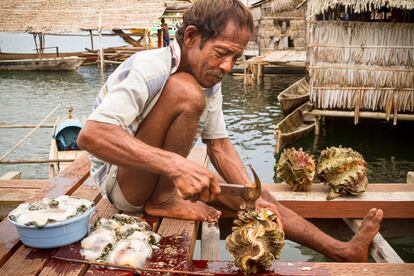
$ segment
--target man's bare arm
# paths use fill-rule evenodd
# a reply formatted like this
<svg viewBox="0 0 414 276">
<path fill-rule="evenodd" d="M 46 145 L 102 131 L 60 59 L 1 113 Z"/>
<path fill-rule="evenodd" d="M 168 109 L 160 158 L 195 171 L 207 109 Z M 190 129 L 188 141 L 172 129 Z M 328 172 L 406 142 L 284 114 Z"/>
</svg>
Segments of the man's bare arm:
<svg viewBox="0 0 414 276">
<path fill-rule="evenodd" d="M 119 126 L 93 121 L 87 121 L 78 138 L 78 143 L 80 147 L 98 158 L 119 166 L 135 169 L 145 170 L 157 174 L 164 175 L 171 179 L 180 194 L 185 198 L 189 198 L 194 195 L 206 190 L 215 193 L 219 193 L 220 189 L 215 179 L 213 174 L 206 169 L 187 159 L 175 153 L 163 150 L 149 145 L 141 141 L 128 133 Z"/>
<path fill-rule="evenodd" d="M 223 177 L 225 181 L 229 183 L 242 184 L 249 184 L 251 181 L 247 173 L 243 163 L 238 154 L 236 150 L 228 138 L 218 139 L 204 140 L 207 146 L 208 155 L 212 163 L 219 174 Z"/>
</svg>

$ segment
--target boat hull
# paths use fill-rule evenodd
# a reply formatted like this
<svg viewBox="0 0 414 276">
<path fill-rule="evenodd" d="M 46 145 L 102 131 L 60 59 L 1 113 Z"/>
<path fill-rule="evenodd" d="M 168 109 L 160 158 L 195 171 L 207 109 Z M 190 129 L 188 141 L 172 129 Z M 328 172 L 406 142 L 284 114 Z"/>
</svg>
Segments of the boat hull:
<svg viewBox="0 0 414 276">
<path fill-rule="evenodd" d="M 281 108 L 285 115 L 288 115 L 298 107 L 305 103 L 309 100 L 309 86 L 307 81 L 305 77 L 295 83 L 280 93 L 277 98 L 281 106 Z"/>
<path fill-rule="evenodd" d="M 315 119 L 313 116 L 306 114 L 308 103 L 305 103 L 283 119 L 280 123 L 277 124 L 274 132 L 276 141 L 276 153 L 278 153 L 284 148 L 288 145 L 292 144 L 304 137 L 313 132 L 315 127 Z"/>
<path fill-rule="evenodd" d="M 81 65 L 86 59 L 78 57 L 60 57 L 56 58 L 37 58 L 29 59 L 7 60 L 0 60 L 0 70 L 11 71 L 30 71 L 34 70 L 57 71 L 65 71 L 74 70 L 78 69 Z"/>
</svg>

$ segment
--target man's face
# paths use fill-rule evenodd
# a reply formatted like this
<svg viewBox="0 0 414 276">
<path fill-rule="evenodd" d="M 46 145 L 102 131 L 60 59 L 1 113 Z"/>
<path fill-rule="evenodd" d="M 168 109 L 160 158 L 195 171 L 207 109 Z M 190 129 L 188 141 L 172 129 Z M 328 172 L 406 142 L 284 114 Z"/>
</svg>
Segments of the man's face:
<svg viewBox="0 0 414 276">
<path fill-rule="evenodd" d="M 201 86 L 207 88 L 211 87 L 220 82 L 225 74 L 229 73 L 232 69 L 236 61 L 241 55 L 250 38 L 251 34 L 247 28 L 241 29 L 230 20 L 220 35 L 213 39 L 205 42 L 200 50 L 201 36 L 198 35 L 194 44 L 188 51 L 188 62 L 190 66 L 190 70 L 193 75 Z"/>
</svg>

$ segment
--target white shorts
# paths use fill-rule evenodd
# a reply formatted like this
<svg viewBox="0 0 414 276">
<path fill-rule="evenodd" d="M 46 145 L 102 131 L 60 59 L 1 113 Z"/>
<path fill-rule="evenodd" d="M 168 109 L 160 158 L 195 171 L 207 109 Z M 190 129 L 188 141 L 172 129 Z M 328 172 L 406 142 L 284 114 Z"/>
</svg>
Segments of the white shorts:
<svg viewBox="0 0 414 276">
<path fill-rule="evenodd" d="M 119 210 L 125 212 L 134 212 L 134 213 L 138 212 L 143 213 L 144 209 L 144 206 L 135 206 L 126 200 L 117 180 L 118 166 L 112 165 L 110 170 L 107 176 L 105 184 L 106 194 L 110 202 Z"/>
</svg>

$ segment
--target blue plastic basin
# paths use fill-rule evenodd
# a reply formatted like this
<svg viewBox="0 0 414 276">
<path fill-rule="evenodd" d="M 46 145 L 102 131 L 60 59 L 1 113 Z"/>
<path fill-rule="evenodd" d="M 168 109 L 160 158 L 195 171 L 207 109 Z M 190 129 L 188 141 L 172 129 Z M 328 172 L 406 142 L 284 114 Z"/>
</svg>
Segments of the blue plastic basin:
<svg viewBox="0 0 414 276">
<path fill-rule="evenodd" d="M 95 206 L 93 206 L 80 215 L 64 221 L 55 223 L 51 223 L 39 229 L 33 226 L 27 226 L 19 224 L 9 219 L 10 222 L 15 225 L 18 233 L 23 244 L 35 248 L 54 248 L 70 244 L 78 241 L 85 237 L 89 230 L 89 222 L 91 217 L 95 211 Z"/>
</svg>

